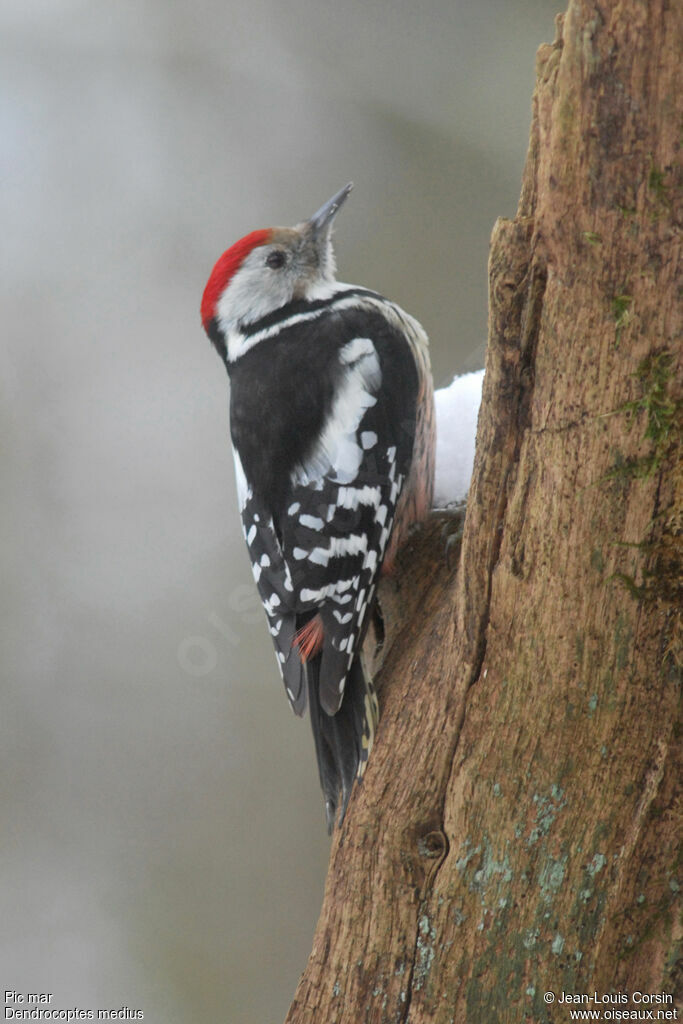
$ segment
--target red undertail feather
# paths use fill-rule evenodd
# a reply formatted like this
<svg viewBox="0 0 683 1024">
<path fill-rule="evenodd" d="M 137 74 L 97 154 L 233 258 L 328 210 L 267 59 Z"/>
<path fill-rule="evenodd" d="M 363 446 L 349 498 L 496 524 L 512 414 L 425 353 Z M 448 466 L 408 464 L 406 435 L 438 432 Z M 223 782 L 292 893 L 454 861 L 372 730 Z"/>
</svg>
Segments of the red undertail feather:
<svg viewBox="0 0 683 1024">
<path fill-rule="evenodd" d="M 324 637 L 324 630 L 321 616 L 317 614 L 298 630 L 294 638 L 293 645 L 298 647 L 301 661 L 303 664 L 315 656 L 322 648 Z"/>
</svg>

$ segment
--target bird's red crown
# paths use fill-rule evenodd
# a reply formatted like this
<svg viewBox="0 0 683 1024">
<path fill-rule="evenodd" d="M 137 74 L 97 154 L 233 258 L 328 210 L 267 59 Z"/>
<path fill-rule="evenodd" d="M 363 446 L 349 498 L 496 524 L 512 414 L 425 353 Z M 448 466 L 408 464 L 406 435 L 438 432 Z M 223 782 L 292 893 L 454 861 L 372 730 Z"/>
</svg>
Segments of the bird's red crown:
<svg viewBox="0 0 683 1024">
<path fill-rule="evenodd" d="M 244 260 L 254 248 L 266 244 L 271 234 L 270 229 L 259 229 L 248 234 L 236 242 L 220 256 L 211 273 L 204 291 L 201 304 L 201 317 L 203 326 L 206 330 L 216 314 L 216 306 L 227 285 Z"/>
</svg>

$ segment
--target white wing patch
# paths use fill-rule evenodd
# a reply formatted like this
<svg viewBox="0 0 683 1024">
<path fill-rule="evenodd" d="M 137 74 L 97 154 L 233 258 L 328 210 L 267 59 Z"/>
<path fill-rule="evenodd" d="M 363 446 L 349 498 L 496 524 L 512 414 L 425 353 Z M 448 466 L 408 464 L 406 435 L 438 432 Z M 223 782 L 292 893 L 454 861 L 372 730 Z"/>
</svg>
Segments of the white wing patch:
<svg viewBox="0 0 683 1024">
<path fill-rule="evenodd" d="M 356 479 L 363 457 L 363 448 L 357 436 L 358 428 L 366 410 L 377 404 L 375 394 L 380 386 L 382 378 L 378 355 L 372 340 L 368 338 L 354 338 L 339 350 L 339 360 L 346 370 L 334 399 L 331 410 L 316 448 L 303 465 L 292 473 L 292 482 L 296 485 L 310 485 L 326 476 L 339 483 L 350 484 Z"/>
<path fill-rule="evenodd" d="M 377 359 L 376 349 L 371 339 L 360 337 L 356 337 L 344 345 L 339 352 L 339 358 L 342 363 L 347 365 L 356 364 L 369 357 Z M 380 369 L 378 363 L 376 368 Z"/>
<path fill-rule="evenodd" d="M 247 502 L 252 495 L 249 487 L 246 478 L 238 451 L 233 445 L 232 449 L 235 469 L 236 486 L 239 505 L 241 512 L 245 507 Z"/>
</svg>

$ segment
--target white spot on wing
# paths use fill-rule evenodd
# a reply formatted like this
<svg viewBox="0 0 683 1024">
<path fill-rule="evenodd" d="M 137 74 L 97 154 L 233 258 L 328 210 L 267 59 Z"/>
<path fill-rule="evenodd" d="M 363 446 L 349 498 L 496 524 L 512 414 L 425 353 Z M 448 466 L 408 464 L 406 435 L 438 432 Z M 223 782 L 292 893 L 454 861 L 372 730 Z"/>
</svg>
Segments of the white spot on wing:
<svg viewBox="0 0 683 1024">
<path fill-rule="evenodd" d="M 306 514 L 299 516 L 299 522 L 305 527 L 315 530 L 322 530 L 324 526 L 324 521 L 320 518 Z"/>
<path fill-rule="evenodd" d="M 375 571 L 377 564 L 377 552 L 374 550 L 369 550 L 366 555 L 363 567 L 373 572 Z"/>
<path fill-rule="evenodd" d="M 351 593 L 342 598 L 339 595 L 358 586 L 359 577 L 357 576 L 350 579 L 342 580 L 336 580 L 326 585 L 318 590 L 314 590 L 307 588 L 303 588 L 300 592 L 300 599 L 304 602 L 321 603 L 325 598 L 330 598 L 338 603 L 346 603 L 352 598 Z"/>
<path fill-rule="evenodd" d="M 340 487 L 338 494 L 338 507 L 344 508 L 350 510 L 355 510 L 360 505 L 372 506 L 377 507 L 381 499 L 380 487 L 371 487 L 366 485 L 361 488 L 349 487 Z"/>
<path fill-rule="evenodd" d="M 347 555 L 355 555 L 366 552 L 367 548 L 367 536 L 364 534 L 352 534 L 345 537 L 336 537 L 331 539 L 330 544 L 330 556 L 343 557 Z"/>
<path fill-rule="evenodd" d="M 321 566 L 327 566 L 330 558 L 352 556 L 363 554 L 367 551 L 367 536 L 351 534 L 345 537 L 331 537 L 328 548 L 318 547 L 314 548 L 307 556 L 310 561 Z M 296 553 L 302 549 L 294 548 L 295 557 L 305 557 L 306 553 L 300 556 Z"/>
<path fill-rule="evenodd" d="M 311 562 L 323 566 L 327 566 L 329 562 L 330 554 L 329 550 L 319 547 L 315 547 L 310 553 L 308 557 Z"/>
</svg>

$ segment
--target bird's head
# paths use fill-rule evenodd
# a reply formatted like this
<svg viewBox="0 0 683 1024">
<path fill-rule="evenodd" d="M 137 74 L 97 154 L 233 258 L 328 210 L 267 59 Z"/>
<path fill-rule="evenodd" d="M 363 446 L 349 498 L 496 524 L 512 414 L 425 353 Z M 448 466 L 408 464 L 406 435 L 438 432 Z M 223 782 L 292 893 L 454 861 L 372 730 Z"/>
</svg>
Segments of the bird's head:
<svg viewBox="0 0 683 1024">
<path fill-rule="evenodd" d="M 335 263 L 331 240 L 332 225 L 335 215 L 351 191 L 351 182 L 333 196 L 309 219 L 291 228 L 273 228 L 254 231 L 242 238 L 225 251 L 215 264 L 204 291 L 201 306 L 202 323 L 208 335 L 221 354 L 230 358 L 230 334 L 259 320 L 270 313 L 297 299 L 312 300 L 328 294 L 335 275 Z"/>
</svg>

